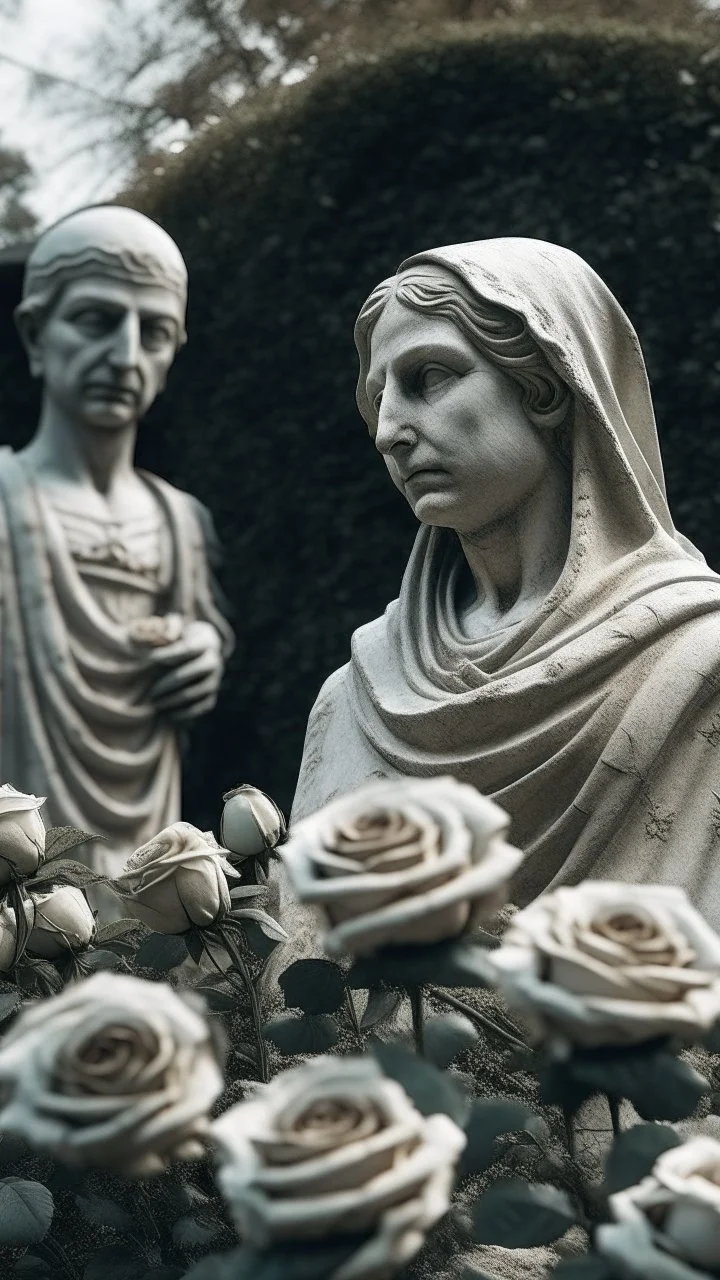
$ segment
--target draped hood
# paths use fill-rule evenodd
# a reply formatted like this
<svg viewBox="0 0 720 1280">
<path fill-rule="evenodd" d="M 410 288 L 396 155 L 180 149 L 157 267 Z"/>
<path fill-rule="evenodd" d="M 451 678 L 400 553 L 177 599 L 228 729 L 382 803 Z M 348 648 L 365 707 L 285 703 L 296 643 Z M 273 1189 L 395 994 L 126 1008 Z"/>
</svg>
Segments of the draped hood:
<svg viewBox="0 0 720 1280">
<path fill-rule="evenodd" d="M 328 680 L 311 715 L 295 810 L 298 817 L 372 776 L 453 774 L 496 800 L 512 815 L 511 837 L 527 854 L 516 880 L 516 901 L 526 902 L 545 889 L 590 875 L 682 884 L 720 920 L 720 877 L 714 868 L 720 837 L 720 578 L 707 567 L 700 552 L 675 531 L 668 506 L 650 390 L 638 338 L 620 305 L 590 266 L 568 249 L 532 239 L 503 238 L 425 251 L 403 262 L 398 273 L 430 263 L 450 270 L 478 297 L 522 315 L 538 346 L 573 394 L 571 527 L 568 556 L 558 582 L 540 606 L 521 621 L 475 641 L 464 633 L 457 610 L 458 582 L 466 567 L 458 537 L 450 530 L 420 527 L 397 600 L 376 620 L 354 633 L 351 663 Z"/>
</svg>

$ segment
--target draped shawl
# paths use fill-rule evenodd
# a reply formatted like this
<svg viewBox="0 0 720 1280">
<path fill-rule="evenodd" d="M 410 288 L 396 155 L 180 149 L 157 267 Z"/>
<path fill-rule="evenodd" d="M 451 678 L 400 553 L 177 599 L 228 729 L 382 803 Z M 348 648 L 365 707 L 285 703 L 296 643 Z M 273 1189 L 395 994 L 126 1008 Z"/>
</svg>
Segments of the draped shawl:
<svg viewBox="0 0 720 1280">
<path fill-rule="evenodd" d="M 559 580 L 542 604 L 520 622 L 475 641 L 464 633 L 458 614 L 458 580 L 466 567 L 459 540 L 451 530 L 420 527 L 396 602 L 353 636 L 351 662 L 327 680 L 311 713 L 293 817 L 297 819 L 374 776 L 453 774 L 494 799 L 512 815 L 511 837 L 526 853 L 514 886 L 514 899 L 522 905 L 548 888 L 592 877 L 682 884 L 716 927 L 720 927 L 720 581 L 693 546 L 675 531 L 669 511 L 649 386 L 637 335 L 613 295 L 585 262 L 567 249 L 530 239 L 503 238 L 443 248 L 415 255 L 398 269 L 433 263 L 455 272 L 475 295 L 520 314 L 549 362 L 573 392 L 571 533 L 568 556 Z"/>
<path fill-rule="evenodd" d="M 70 554 L 58 519 L 20 460 L 6 447 L 0 453 L 0 778 L 25 791 L 48 796 L 43 812 L 47 824 L 68 824 L 107 836 L 108 846 L 96 846 L 93 861 L 112 871 L 124 855 L 180 816 L 180 753 L 177 731 L 155 713 L 146 693 L 158 672 L 147 652 L 130 643 L 124 626 L 105 613 L 84 582 Z M 219 631 L 226 656 L 232 648 L 232 633 L 217 602 L 208 562 L 208 539 L 202 507 L 193 498 L 154 476 L 139 472 L 156 497 L 170 533 L 173 560 L 167 610 L 210 622 Z"/>
</svg>

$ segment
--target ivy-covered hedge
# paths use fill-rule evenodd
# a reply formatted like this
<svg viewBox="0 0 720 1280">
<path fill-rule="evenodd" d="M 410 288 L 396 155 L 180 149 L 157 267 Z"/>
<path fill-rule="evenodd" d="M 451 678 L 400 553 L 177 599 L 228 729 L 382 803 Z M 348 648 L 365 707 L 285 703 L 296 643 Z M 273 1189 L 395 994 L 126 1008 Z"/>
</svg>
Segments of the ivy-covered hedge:
<svg viewBox="0 0 720 1280">
<path fill-rule="evenodd" d="M 348 657 L 350 632 L 396 595 L 415 525 L 369 442 L 354 404 L 353 320 L 368 291 L 407 255 L 426 246 L 505 234 L 529 235 L 561 242 L 585 256 L 614 289 L 639 331 L 650 369 L 675 520 L 719 567 L 720 408 L 720 60 L 697 43 L 635 32 L 567 33 L 558 30 L 462 37 L 456 30 L 429 46 L 408 46 L 385 57 L 322 73 L 230 118 L 126 198 L 164 223 L 183 248 L 191 275 L 190 343 L 179 358 L 167 392 L 143 429 L 141 461 L 196 493 L 212 507 L 227 554 L 224 584 L 235 606 L 240 642 L 220 708 L 196 734 L 187 773 L 188 816 L 201 825 L 211 819 L 221 787 L 250 779 L 288 805 L 296 778 L 307 712 L 324 676 Z M 17 380 L 9 390 L 0 386 L 0 420 L 7 440 L 19 433 Z"/>
</svg>

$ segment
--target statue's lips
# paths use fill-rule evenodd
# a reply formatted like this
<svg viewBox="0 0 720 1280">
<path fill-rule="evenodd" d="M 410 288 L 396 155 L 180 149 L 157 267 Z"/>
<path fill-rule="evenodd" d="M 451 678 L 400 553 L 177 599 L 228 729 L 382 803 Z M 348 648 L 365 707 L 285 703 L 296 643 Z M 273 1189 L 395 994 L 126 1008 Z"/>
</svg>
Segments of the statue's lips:
<svg viewBox="0 0 720 1280">
<path fill-rule="evenodd" d="M 445 470 L 439 467 L 423 467 L 411 472 L 406 476 L 401 475 L 401 479 L 404 484 L 420 480 L 442 477 L 446 477 L 448 474 Z"/>
<path fill-rule="evenodd" d="M 132 388 L 105 383 L 90 383 L 85 385 L 85 391 L 89 394 L 100 399 L 111 401 L 120 401 L 124 403 L 136 403 L 138 399 L 138 392 Z"/>
</svg>

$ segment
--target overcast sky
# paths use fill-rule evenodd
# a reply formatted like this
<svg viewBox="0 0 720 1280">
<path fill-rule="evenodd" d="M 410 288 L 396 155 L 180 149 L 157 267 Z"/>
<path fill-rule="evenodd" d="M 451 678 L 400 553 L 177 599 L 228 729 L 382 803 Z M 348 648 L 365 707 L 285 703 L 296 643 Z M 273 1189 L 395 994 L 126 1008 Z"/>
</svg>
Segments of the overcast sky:
<svg viewBox="0 0 720 1280">
<path fill-rule="evenodd" d="M 106 174 L 96 159 L 88 150 L 71 160 L 67 155 L 83 142 L 75 121 L 70 129 L 68 120 L 49 114 L 42 101 L 31 103 L 28 98 L 28 75 L 0 59 L 0 142 L 23 150 L 37 171 L 39 182 L 28 202 L 46 223 L 87 202 L 114 195 L 122 186 L 125 173 Z M 47 71 L 73 78 L 79 74 L 78 60 L 74 50 L 109 18 L 108 0 L 22 0 L 20 20 L 0 17 L 0 51 Z"/>
</svg>

